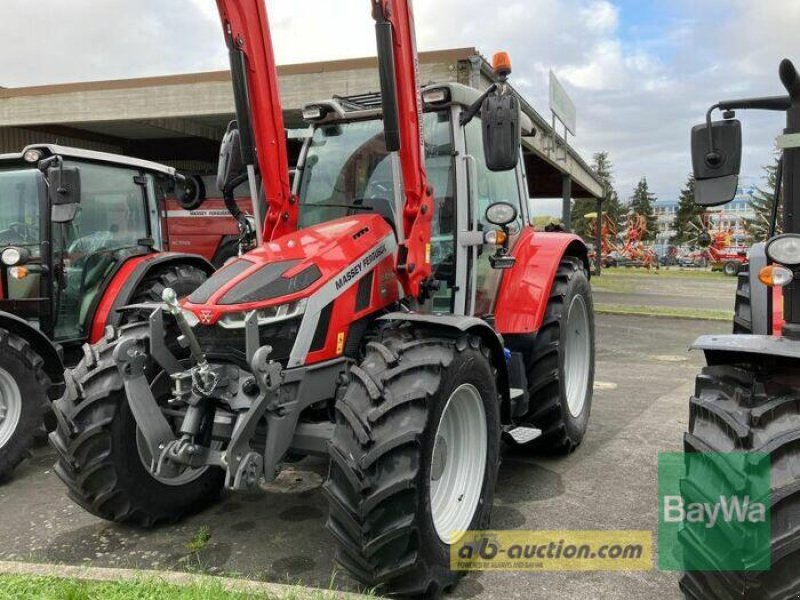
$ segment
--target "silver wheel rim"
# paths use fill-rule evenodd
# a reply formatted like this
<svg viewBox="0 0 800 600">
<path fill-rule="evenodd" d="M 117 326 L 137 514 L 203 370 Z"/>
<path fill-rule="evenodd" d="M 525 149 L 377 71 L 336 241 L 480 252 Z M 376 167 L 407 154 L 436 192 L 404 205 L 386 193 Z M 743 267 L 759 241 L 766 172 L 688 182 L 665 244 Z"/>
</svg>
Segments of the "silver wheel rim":
<svg viewBox="0 0 800 600">
<path fill-rule="evenodd" d="M 11 439 L 17 428 L 21 417 L 22 409 L 22 398 L 20 390 L 13 376 L 4 369 L 0 368 L 0 448 L 4 448 Z"/>
<path fill-rule="evenodd" d="M 569 413 L 574 417 L 580 416 L 583 411 L 588 390 L 591 361 L 591 345 L 588 312 L 584 298 L 580 295 L 576 295 L 572 300 L 568 310 L 564 365 L 565 377 L 565 386 Z"/>
<path fill-rule="evenodd" d="M 478 506 L 486 468 L 487 436 L 486 415 L 481 396 L 477 389 L 471 384 L 462 384 L 451 394 L 442 413 L 437 429 L 431 463 L 430 480 L 430 498 L 433 523 L 440 540 L 446 544 L 455 543 L 463 532 L 468 529 Z"/>
</svg>

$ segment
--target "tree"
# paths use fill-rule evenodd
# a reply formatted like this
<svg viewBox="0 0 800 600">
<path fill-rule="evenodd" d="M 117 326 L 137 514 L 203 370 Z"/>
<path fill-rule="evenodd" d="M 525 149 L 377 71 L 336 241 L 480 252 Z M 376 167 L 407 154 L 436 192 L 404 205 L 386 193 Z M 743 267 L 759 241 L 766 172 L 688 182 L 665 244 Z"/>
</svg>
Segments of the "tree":
<svg viewBox="0 0 800 600">
<path fill-rule="evenodd" d="M 755 191 L 750 193 L 750 199 L 751 207 L 755 214 L 754 218 L 745 220 L 745 228 L 748 234 L 752 237 L 754 242 L 759 242 L 768 240 L 772 215 L 774 194 L 777 181 L 777 158 L 775 163 L 764 167 L 766 181 L 764 187 L 757 187 Z M 778 232 L 781 232 L 782 220 L 782 210 L 778 212 Z"/>
<path fill-rule="evenodd" d="M 695 203 L 694 199 L 695 193 L 695 180 L 693 174 L 690 174 L 684 187 L 680 192 L 678 208 L 672 224 L 672 228 L 675 232 L 672 243 L 678 245 L 686 243 L 691 239 L 696 236 L 696 230 L 691 227 L 690 223 L 697 220 L 703 213 L 704 209 Z"/>
<path fill-rule="evenodd" d="M 643 216 L 647 222 L 647 232 L 642 241 L 648 241 L 655 238 L 657 231 L 657 220 L 654 213 L 653 204 L 656 200 L 655 196 L 649 189 L 646 177 L 642 177 L 637 185 L 631 198 L 630 208 L 633 213 Z"/>
<path fill-rule="evenodd" d="M 619 221 L 620 216 L 623 211 L 616 192 L 613 186 L 613 166 L 608 157 L 608 153 L 604 151 L 593 154 L 592 168 L 598 176 L 606 191 L 603 201 L 603 212 L 611 217 L 615 223 Z M 571 211 L 572 230 L 581 235 L 590 242 L 595 239 L 594 219 L 586 219 L 585 214 L 595 213 L 597 208 L 595 199 L 579 199 L 573 203 Z"/>
</svg>

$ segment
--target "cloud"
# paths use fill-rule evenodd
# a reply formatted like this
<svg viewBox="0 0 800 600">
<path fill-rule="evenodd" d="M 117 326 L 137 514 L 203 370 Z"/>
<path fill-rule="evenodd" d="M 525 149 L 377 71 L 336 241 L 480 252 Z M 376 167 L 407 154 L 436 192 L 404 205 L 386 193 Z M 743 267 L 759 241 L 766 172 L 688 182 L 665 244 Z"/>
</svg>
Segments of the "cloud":
<svg viewBox="0 0 800 600">
<path fill-rule="evenodd" d="M 533 105 L 548 117 L 548 70 L 554 70 L 574 100 L 578 113 L 578 134 L 573 143 L 585 156 L 606 149 L 614 163 L 619 194 L 626 199 L 639 177 L 646 175 L 652 188 L 660 197 L 675 197 L 690 169 L 688 136 L 691 125 L 702 120 L 706 108 L 722 97 L 781 94 L 777 73 L 778 61 L 796 50 L 796 33 L 800 28 L 800 2 L 745 0 L 674 0 L 669 3 L 620 3 L 609 0 L 510 0 L 500 5 L 482 0 L 418 0 L 414 3 L 418 45 L 421 50 L 475 46 L 487 57 L 500 48 L 510 52 L 514 63 L 513 81 Z M 0 85 L 13 86 L 186 72 L 226 68 L 227 59 L 214 0 L 78 0 L 38 3 L 27 0 L 4 0 L 0 36 Z M 367 0 L 268 1 L 277 57 L 280 64 L 374 55 L 374 32 Z M 782 124 L 779 115 L 741 113 L 746 147 L 742 166 L 746 175 L 760 176 L 760 166 L 770 161 L 773 141 Z M 661 13 L 649 20 L 645 12 L 655 7 Z"/>
</svg>

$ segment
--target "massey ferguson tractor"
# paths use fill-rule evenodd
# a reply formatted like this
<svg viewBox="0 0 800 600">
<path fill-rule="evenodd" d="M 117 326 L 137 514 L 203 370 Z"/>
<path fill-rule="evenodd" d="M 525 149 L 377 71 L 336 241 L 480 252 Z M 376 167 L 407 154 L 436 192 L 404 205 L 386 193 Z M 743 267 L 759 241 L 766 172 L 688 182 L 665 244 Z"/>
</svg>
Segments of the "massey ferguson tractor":
<svg viewBox="0 0 800 600">
<path fill-rule="evenodd" d="M 260 179 L 268 207 L 260 246 L 222 268 L 180 304 L 168 289 L 145 323 L 109 329 L 101 342 L 86 347 L 82 362 L 66 375 L 66 392 L 54 405 L 59 425 L 50 438 L 59 455 L 56 470 L 73 501 L 106 520 L 147 526 L 170 521 L 211 501 L 221 489 L 240 490 L 274 479 L 287 461 L 310 455 L 329 457 L 330 467 L 324 490 L 331 510 L 327 526 L 336 541 L 338 562 L 364 583 L 400 595 L 436 594 L 455 585 L 461 573 L 450 571 L 450 548 L 466 531 L 488 527 L 503 438 L 524 450 L 566 455 L 580 445 L 589 419 L 594 371 L 594 324 L 586 245 L 574 234 L 534 232 L 529 220 L 520 134 L 530 127 L 507 80 L 512 67 L 505 54 L 495 57 L 496 83 L 483 94 L 454 83 L 419 88 L 411 2 L 407 0 L 374 0 L 381 96 L 310 102 L 303 113 L 313 127 L 290 188 L 275 64 L 264 0 L 218 0 L 234 83 L 237 123 L 230 127 L 221 147 L 218 185 L 225 195 L 240 181 Z"/>
<path fill-rule="evenodd" d="M 707 564 L 727 567 L 685 573 L 680 586 L 688 598 L 708 599 L 761 598 L 777 600 L 800 597 L 800 405 L 800 78 L 789 59 L 780 63 L 779 76 L 789 95 L 719 102 L 708 111 L 705 123 L 692 129 L 692 161 L 697 184 L 695 201 L 704 206 L 723 204 L 733 199 L 736 191 L 742 149 L 741 124 L 735 118 L 734 110 L 753 109 L 786 112 L 787 126 L 776 144 L 782 151 L 769 242 L 752 247 L 746 272 L 740 273 L 734 335 L 703 336 L 693 346 L 704 351 L 708 365 L 697 379 L 695 395 L 691 398 L 689 431 L 685 436 L 685 452 L 749 452 L 770 455 L 770 504 L 771 536 L 769 540 L 770 570 L 747 570 L 763 561 L 764 556 L 744 552 L 737 569 L 731 569 L 730 559 L 723 555 L 732 547 L 745 549 L 758 546 L 753 538 L 743 535 L 724 543 L 707 544 L 702 535 L 685 532 L 681 538 L 684 555 L 702 556 Z M 689 473 L 686 489 L 694 489 L 706 499 L 711 493 L 706 486 L 719 477 L 730 489 L 741 490 L 758 473 L 720 468 L 700 474 Z M 783 233 L 775 236 L 781 185 L 784 205 Z M 723 120 L 711 122 L 711 113 L 718 108 L 723 111 Z"/>
<path fill-rule="evenodd" d="M 62 395 L 64 364 L 74 366 L 82 355 L 82 344 L 101 340 L 106 325 L 117 325 L 137 315 L 116 310 L 127 304 L 158 300 L 165 286 L 182 296 L 194 290 L 214 271 L 208 260 L 223 258 L 218 252 L 229 252 L 238 227 L 229 215 L 223 218 L 180 216 L 166 219 L 167 191 L 181 193 L 181 179 L 171 167 L 121 156 L 66 147 L 42 144 L 29 146 L 20 153 L 0 155 L 0 479 L 9 474 L 27 454 L 37 434 L 43 433 L 43 419 L 52 421 L 49 399 Z M 207 258 L 182 252 L 167 252 L 171 243 L 181 249 L 204 250 Z M 196 224 L 203 224 L 204 233 L 194 233 Z M 181 202 L 180 196 L 168 202 Z"/>
</svg>

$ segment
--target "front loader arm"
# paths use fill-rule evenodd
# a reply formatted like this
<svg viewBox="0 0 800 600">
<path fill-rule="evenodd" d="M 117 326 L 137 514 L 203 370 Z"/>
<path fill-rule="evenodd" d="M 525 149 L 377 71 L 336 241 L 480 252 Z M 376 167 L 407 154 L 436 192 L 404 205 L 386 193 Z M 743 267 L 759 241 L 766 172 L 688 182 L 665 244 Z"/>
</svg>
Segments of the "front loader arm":
<svg viewBox="0 0 800 600">
<path fill-rule="evenodd" d="M 374 17 L 378 26 L 389 24 L 392 29 L 392 48 L 398 117 L 399 151 L 405 198 L 403 214 L 404 244 L 400 248 L 398 259 L 398 276 L 406 294 L 417 299 L 424 290 L 423 284 L 431 275 L 430 253 L 431 225 L 434 207 L 433 190 L 428 182 L 425 164 L 424 133 L 422 117 L 422 102 L 419 84 L 419 62 L 417 53 L 411 0 L 372 0 Z M 390 91 L 382 88 L 382 94 L 386 95 Z"/>
<path fill-rule="evenodd" d="M 268 212 L 264 220 L 263 239 L 267 241 L 297 230 L 298 206 L 290 191 L 288 157 L 277 73 L 266 8 L 263 0 L 216 0 L 231 58 L 237 118 L 241 132 L 244 162 L 249 167 L 257 167 L 260 174 Z M 236 62 L 243 65 L 244 81 L 237 81 Z M 254 203 L 259 201 L 257 190 L 250 190 Z"/>
</svg>

